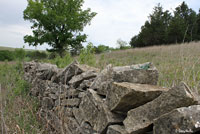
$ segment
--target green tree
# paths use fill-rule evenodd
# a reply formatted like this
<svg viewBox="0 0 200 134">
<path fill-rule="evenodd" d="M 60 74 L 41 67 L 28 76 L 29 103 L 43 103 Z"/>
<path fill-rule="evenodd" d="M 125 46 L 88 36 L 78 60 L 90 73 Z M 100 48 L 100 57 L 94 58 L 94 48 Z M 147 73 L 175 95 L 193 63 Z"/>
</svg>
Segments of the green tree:
<svg viewBox="0 0 200 134">
<path fill-rule="evenodd" d="M 80 53 L 78 60 L 80 63 L 81 64 L 86 64 L 92 66 L 94 66 L 96 64 L 95 53 L 95 49 L 92 43 L 91 42 L 85 47 L 87 48 L 83 48 Z"/>
<path fill-rule="evenodd" d="M 193 36 L 195 37 L 195 35 L 197 31 L 197 16 L 195 11 L 188 7 L 188 6 L 184 1 L 180 6 L 176 7 L 174 13 L 174 17 L 173 17 L 169 27 L 169 39 L 170 43 L 182 43 L 192 41 L 194 39 Z"/>
<path fill-rule="evenodd" d="M 145 23 L 141 28 L 141 32 L 137 35 L 132 38 L 130 42 L 130 45 L 133 47 L 143 47 L 147 46 L 156 45 L 165 44 L 167 41 L 168 35 L 167 30 L 168 32 L 168 27 L 171 19 L 171 15 L 167 9 L 167 11 L 163 11 L 163 9 L 161 5 L 159 3 L 158 5 L 154 7 L 152 14 L 149 15 L 149 20 L 145 22 Z"/>
<path fill-rule="evenodd" d="M 106 52 L 110 50 L 109 46 L 101 45 L 97 46 L 99 47 L 95 47 L 95 53 L 99 54 L 105 52 Z"/>
<path fill-rule="evenodd" d="M 184 1 L 182 4 L 175 8 L 175 9 L 172 15 L 168 10 L 164 11 L 163 10 L 162 6 L 159 4 L 154 8 L 152 14 L 150 14 L 149 19 L 141 28 L 141 30 L 139 34 L 131 38 L 130 45 L 133 47 L 142 47 L 156 45 L 169 44 L 176 43 L 189 42 L 195 40 L 200 40 L 200 15 L 190 8 L 188 6 Z"/>
<path fill-rule="evenodd" d="M 197 25 L 195 37 L 195 40 L 200 40 L 200 10 L 199 8 L 199 13 L 197 15 L 197 22 L 196 20 Z"/>
<path fill-rule="evenodd" d="M 29 21 L 34 24 L 30 27 L 33 31 L 33 35 L 26 35 L 24 38 L 25 43 L 30 43 L 28 44 L 34 46 L 41 45 L 45 43 L 46 43 L 52 48 L 48 51 L 54 52 L 58 52 L 60 56 L 64 56 L 62 55 L 65 50 L 69 50 L 70 48 L 81 49 L 82 47 L 82 42 L 86 42 L 86 34 L 83 34 L 82 32 L 85 26 L 90 23 L 91 19 L 97 14 L 93 12 L 91 12 L 90 8 L 83 10 L 82 7 L 84 0 L 28 0 L 28 5 L 26 9 L 24 11 L 24 19 Z"/>
<path fill-rule="evenodd" d="M 118 44 L 116 45 L 120 48 L 118 49 L 125 49 L 127 46 L 127 42 L 120 39 L 118 39 L 116 43 Z"/>
</svg>

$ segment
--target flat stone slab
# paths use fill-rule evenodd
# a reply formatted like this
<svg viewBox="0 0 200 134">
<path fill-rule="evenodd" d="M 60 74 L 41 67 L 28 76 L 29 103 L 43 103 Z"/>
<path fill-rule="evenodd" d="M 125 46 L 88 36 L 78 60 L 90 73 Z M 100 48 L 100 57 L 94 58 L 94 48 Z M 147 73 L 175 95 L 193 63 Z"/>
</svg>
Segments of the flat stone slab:
<svg viewBox="0 0 200 134">
<path fill-rule="evenodd" d="M 81 103 L 79 107 L 80 113 L 79 119 L 90 124 L 92 126 L 93 130 L 100 134 L 106 133 L 105 132 L 106 130 L 108 125 L 110 124 L 117 123 L 122 123 L 122 122 L 124 118 L 121 117 L 116 114 L 110 112 L 102 100 L 99 96 L 94 90 L 90 89 L 88 89 L 87 93 L 82 99 Z"/>
<path fill-rule="evenodd" d="M 153 120 L 158 118 L 164 114 L 168 113 L 173 110 L 177 108 L 191 106 L 189 105 L 194 105 L 198 103 L 197 99 L 194 94 L 185 83 L 179 83 L 181 84 L 177 86 L 172 88 L 168 91 L 161 94 L 159 97 L 152 101 L 147 103 L 146 104 L 135 109 L 129 111 L 127 117 L 123 122 L 128 133 L 132 133 L 137 134 L 145 132 L 148 128 L 153 122 Z"/>
<path fill-rule="evenodd" d="M 67 119 L 66 117 L 65 124 L 66 125 L 64 125 L 67 130 L 71 132 L 71 134 L 82 134 L 82 130 L 81 130 L 80 126 L 74 118 L 70 117 L 68 117 Z M 67 132 L 66 134 L 68 134 Z"/>
<path fill-rule="evenodd" d="M 112 65 L 108 65 L 96 78 L 92 84 L 90 88 L 93 89 L 97 90 L 97 93 L 101 95 L 107 95 L 107 91 L 110 87 L 110 83 L 115 82 L 125 82 L 136 83 L 145 84 L 156 85 L 158 80 L 158 71 L 155 66 L 151 63 L 148 62 L 143 64 L 138 64 L 129 66 L 115 67 L 110 66 Z"/>
<path fill-rule="evenodd" d="M 57 74 L 59 70 L 56 65 L 51 64 L 47 63 L 37 63 L 36 75 L 39 79 L 46 80 L 51 80 L 52 76 Z"/>
<path fill-rule="evenodd" d="M 108 90 L 107 98 L 107 102 L 108 106 L 111 111 L 120 112 L 125 112 L 129 111 L 129 110 L 145 104 L 146 103 L 151 101 L 156 98 L 163 92 L 169 91 L 167 90 L 169 89 L 152 85 L 142 84 L 138 84 L 123 82 L 121 83 L 113 82 L 111 88 L 112 86 L 112 88 Z"/>
<path fill-rule="evenodd" d="M 80 102 L 80 99 L 76 98 L 71 98 L 73 99 L 65 99 L 61 101 L 61 106 L 71 107 L 75 107 L 79 106 Z"/>
<path fill-rule="evenodd" d="M 106 134 L 128 134 L 125 129 L 124 126 L 116 125 L 112 125 L 110 126 L 109 126 Z"/>
<path fill-rule="evenodd" d="M 57 83 L 62 82 L 60 83 L 65 84 L 69 82 L 73 76 L 78 75 L 89 70 L 92 70 L 98 72 L 99 70 L 95 68 L 87 66 L 88 65 L 81 65 L 76 61 L 75 61 L 63 69 L 59 72 L 58 73 L 55 77 L 52 78 L 52 81 Z"/>
<path fill-rule="evenodd" d="M 200 105 L 194 105 L 194 106 L 179 108 L 174 110 L 169 113 L 162 116 L 158 119 L 154 121 L 154 134 L 191 134 L 195 133 L 197 134 L 197 132 L 200 133 Z"/>
<path fill-rule="evenodd" d="M 91 89 L 95 89 L 96 90 L 98 94 L 102 95 L 106 95 L 107 94 L 107 90 L 110 86 L 110 84 L 113 80 L 112 79 L 112 74 L 113 70 L 112 65 L 108 65 L 105 69 L 100 72 L 94 80 L 90 87 Z"/>
<path fill-rule="evenodd" d="M 73 86 L 75 88 L 76 88 L 80 85 L 82 81 L 87 80 L 88 80 L 97 76 L 97 73 L 93 71 L 88 71 L 84 72 L 79 75 L 77 75 L 73 77 L 72 78 L 69 82 L 69 84 Z"/>
<path fill-rule="evenodd" d="M 125 82 L 136 83 L 145 84 L 156 85 L 158 80 L 158 76 L 159 74 L 157 69 L 152 63 L 148 62 L 147 63 L 139 64 L 128 66 L 117 67 L 113 67 L 113 77 L 112 77 L 115 82 Z"/>
</svg>

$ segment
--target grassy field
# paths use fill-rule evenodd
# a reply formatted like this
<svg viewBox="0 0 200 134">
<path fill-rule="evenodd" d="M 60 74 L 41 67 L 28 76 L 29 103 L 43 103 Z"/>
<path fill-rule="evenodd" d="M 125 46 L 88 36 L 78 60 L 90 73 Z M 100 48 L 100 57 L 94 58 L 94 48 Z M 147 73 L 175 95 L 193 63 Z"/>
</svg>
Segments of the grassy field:
<svg viewBox="0 0 200 134">
<path fill-rule="evenodd" d="M 114 52 L 97 55 L 96 56 L 97 62 L 96 67 L 103 68 L 108 64 L 113 64 L 113 66 L 119 66 L 135 64 L 147 62 L 151 62 L 156 66 L 159 71 L 159 83 L 157 83 L 161 86 L 170 87 L 175 85 L 181 81 L 185 81 L 189 86 L 196 88 L 198 88 L 200 83 L 200 42 L 196 42 L 198 43 L 194 43 L 164 46 L 158 46 L 143 48 L 130 49 L 126 50 L 116 51 Z"/>
<path fill-rule="evenodd" d="M 1 63 L 0 66 L 0 133 L 5 134 L 37 134 L 42 132 L 42 128 L 40 123 L 38 122 L 37 111 L 38 105 L 37 101 L 29 96 L 28 95 L 29 90 L 30 86 L 27 82 L 23 80 L 23 72 L 21 64 L 12 62 L 8 63 Z"/>
<path fill-rule="evenodd" d="M 13 51 L 17 48 L 10 47 L 0 46 L 0 50 L 6 50 Z M 27 51 L 35 51 L 35 49 L 24 49 Z M 45 51 L 43 50 L 38 50 L 41 51 Z"/>
<path fill-rule="evenodd" d="M 14 51 L 15 49 L 16 48 L 8 47 L 0 46 L 0 50 L 5 50 Z"/>
<path fill-rule="evenodd" d="M 176 45 L 160 46 L 149 47 L 115 51 L 108 53 L 101 54 L 92 56 L 92 62 L 86 62 L 93 66 L 101 69 L 105 68 L 109 64 L 113 64 L 113 66 L 120 66 L 129 65 L 147 62 L 152 62 L 157 68 L 159 72 L 159 80 L 158 85 L 168 87 L 174 86 L 175 85 L 182 81 L 186 82 L 191 88 L 199 88 L 200 80 L 200 42 L 195 43 L 183 44 Z M 4 62 L 0 62 L 0 82 L 1 86 L 0 95 L 0 121 L 0 133 L 7 131 L 7 133 L 31 133 L 35 134 L 40 133 L 44 133 L 42 126 L 38 121 L 37 116 L 37 101 L 27 95 L 29 88 L 27 84 L 23 79 L 23 71 L 18 62 L 14 61 L 6 64 Z M 61 60 L 63 66 L 72 62 L 73 58 L 69 57 L 66 57 Z M 75 59 L 79 59 L 81 57 L 75 57 Z"/>
</svg>

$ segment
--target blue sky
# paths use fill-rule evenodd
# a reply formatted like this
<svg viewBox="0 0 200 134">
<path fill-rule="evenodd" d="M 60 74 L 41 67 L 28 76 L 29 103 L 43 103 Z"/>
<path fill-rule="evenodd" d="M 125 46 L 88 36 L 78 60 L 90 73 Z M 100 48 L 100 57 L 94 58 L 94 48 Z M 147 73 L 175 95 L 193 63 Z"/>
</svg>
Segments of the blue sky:
<svg viewBox="0 0 200 134">
<path fill-rule="evenodd" d="M 148 18 L 148 16 L 152 11 L 153 7 L 158 3 L 161 3 L 165 10 L 174 11 L 172 10 L 183 2 L 182 0 L 85 0 L 84 8 L 91 8 L 93 11 L 98 13 L 96 17 L 92 20 L 91 25 L 86 27 L 84 31 L 88 36 L 87 42 L 91 42 L 95 45 L 103 44 L 112 47 L 117 47 L 116 42 L 117 39 L 121 39 L 125 41 L 129 42 L 131 38 L 139 32 L 141 27 Z M 0 46 L 15 47 L 21 47 L 25 45 L 25 48 L 33 48 L 35 47 L 30 47 L 26 44 L 24 44 L 23 36 L 32 33 L 30 28 L 31 24 L 23 20 L 23 11 L 27 5 L 27 0 L 0 0 Z M 200 7 L 200 2 L 197 0 L 185 0 L 189 7 L 194 9 L 197 13 Z M 44 49 L 48 48 L 48 44 L 43 46 L 38 46 L 37 49 Z"/>
</svg>

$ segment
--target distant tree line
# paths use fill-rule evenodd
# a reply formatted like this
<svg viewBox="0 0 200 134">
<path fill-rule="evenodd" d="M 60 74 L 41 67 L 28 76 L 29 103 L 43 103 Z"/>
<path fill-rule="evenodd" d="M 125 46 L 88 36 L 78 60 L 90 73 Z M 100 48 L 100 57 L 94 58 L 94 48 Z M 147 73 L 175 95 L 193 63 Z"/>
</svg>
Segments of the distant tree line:
<svg viewBox="0 0 200 134">
<path fill-rule="evenodd" d="M 131 38 L 130 45 L 133 47 L 143 47 L 155 45 L 169 44 L 176 43 L 182 43 L 187 42 L 196 41 L 200 40 L 200 9 L 198 14 L 192 9 L 188 7 L 188 6 L 184 1 L 182 4 L 175 8 L 175 9 L 172 14 L 171 12 L 170 14 L 169 10 L 163 11 L 163 7 L 159 4 L 158 5 L 154 7 L 152 14 L 150 14 L 148 18 L 149 18 L 141 28 L 141 30 L 139 34 Z"/>
<path fill-rule="evenodd" d="M 45 51 L 37 51 L 39 50 L 35 51 L 36 50 L 30 51 L 26 51 L 22 48 L 17 48 L 13 51 L 7 50 L 0 50 L 0 61 L 8 61 L 21 60 L 26 59 L 27 61 L 31 60 L 46 59 L 48 57 L 48 53 Z"/>
</svg>

